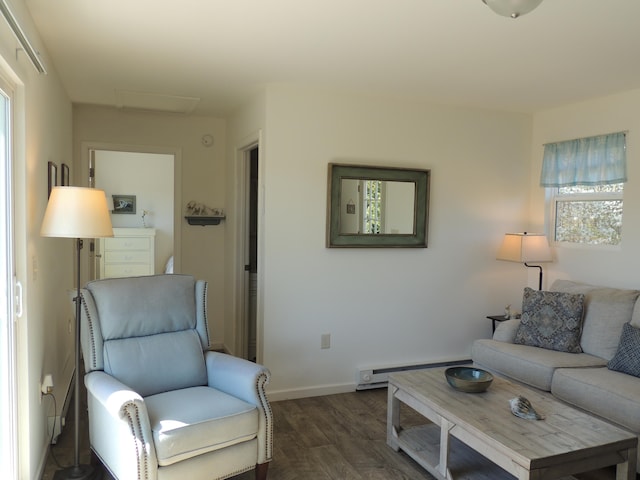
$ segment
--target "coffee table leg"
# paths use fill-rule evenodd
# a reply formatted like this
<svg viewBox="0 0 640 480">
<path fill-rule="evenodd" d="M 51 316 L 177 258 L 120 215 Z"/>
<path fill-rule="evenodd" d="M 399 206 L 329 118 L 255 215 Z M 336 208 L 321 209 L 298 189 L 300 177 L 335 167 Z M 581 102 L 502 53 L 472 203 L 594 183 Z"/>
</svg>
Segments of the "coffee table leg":
<svg viewBox="0 0 640 480">
<path fill-rule="evenodd" d="M 437 469 L 442 477 L 448 479 L 453 479 L 448 468 L 450 430 L 455 426 L 455 424 L 441 417 L 440 424 L 440 443 L 439 462 Z"/>
<path fill-rule="evenodd" d="M 627 450 L 626 455 L 626 461 L 616 465 L 616 480 L 635 480 L 636 476 L 637 450 L 636 448 L 632 448 Z"/>
<path fill-rule="evenodd" d="M 398 388 L 390 384 L 388 386 L 387 431 L 387 444 L 396 451 L 399 451 L 398 438 L 400 423 L 400 401 L 395 396 L 395 394 L 398 390 Z"/>
</svg>

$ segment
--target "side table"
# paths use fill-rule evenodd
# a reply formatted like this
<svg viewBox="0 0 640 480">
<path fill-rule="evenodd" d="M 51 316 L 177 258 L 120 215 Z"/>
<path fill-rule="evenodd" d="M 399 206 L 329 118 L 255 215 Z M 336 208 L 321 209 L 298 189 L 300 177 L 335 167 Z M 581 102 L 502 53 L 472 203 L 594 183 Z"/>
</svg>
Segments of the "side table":
<svg viewBox="0 0 640 480">
<path fill-rule="evenodd" d="M 496 326 L 496 322 L 502 322 L 507 320 L 510 318 L 506 318 L 504 315 L 491 315 L 486 317 L 486 318 L 491 320 L 492 322 L 492 332 L 495 332 Z"/>
</svg>

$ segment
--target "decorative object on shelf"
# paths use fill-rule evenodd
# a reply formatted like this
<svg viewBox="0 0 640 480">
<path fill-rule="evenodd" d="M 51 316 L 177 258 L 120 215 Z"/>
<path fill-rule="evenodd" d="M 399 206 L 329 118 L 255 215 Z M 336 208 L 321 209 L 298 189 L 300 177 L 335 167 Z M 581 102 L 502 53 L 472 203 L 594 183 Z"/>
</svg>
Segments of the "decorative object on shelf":
<svg viewBox="0 0 640 480">
<path fill-rule="evenodd" d="M 498 252 L 497 259 L 500 260 L 510 261 L 524 264 L 528 268 L 539 268 L 539 290 L 542 290 L 543 273 L 541 265 L 528 265 L 532 262 L 537 263 L 552 262 L 552 256 L 547 238 L 544 234 L 538 233 L 509 233 L 505 234 L 502 244 Z"/>
<path fill-rule="evenodd" d="M 516 416 L 520 418 L 531 420 L 541 420 L 545 418 L 537 412 L 532 405 L 530 401 L 526 398 L 521 396 L 517 396 L 509 400 L 511 412 Z"/>
<path fill-rule="evenodd" d="M 515 19 L 532 11 L 539 6 L 542 0 L 482 0 L 489 8 L 499 15 Z"/>
<path fill-rule="evenodd" d="M 143 227 L 147 229 L 146 218 L 150 213 L 149 211 L 145 210 L 143 210 L 142 213 L 141 218 L 142 216 Z"/>
<path fill-rule="evenodd" d="M 97 238 L 114 236 L 106 198 L 105 191 L 93 188 L 73 187 L 64 187 L 56 187 L 52 190 L 42 223 L 40 234 L 44 237 L 74 238 L 76 242 L 76 270 L 77 274 L 76 283 L 77 290 L 75 300 L 75 342 L 74 409 L 74 462 L 73 466 L 60 470 L 54 475 L 55 479 L 67 479 L 84 480 L 93 479 L 98 472 L 90 465 L 80 464 L 79 457 L 79 442 L 80 374 L 80 318 L 81 314 L 80 283 L 80 263 L 83 238 Z"/>
<path fill-rule="evenodd" d="M 70 184 L 70 172 L 68 164 L 62 163 L 61 168 L 61 186 L 69 186 Z"/>
<path fill-rule="evenodd" d="M 190 225 L 198 225 L 202 226 L 209 225 L 218 225 L 225 217 L 223 209 L 209 207 L 202 203 L 196 202 L 192 200 L 187 203 L 185 217 Z"/>
<path fill-rule="evenodd" d="M 511 306 L 510 304 L 505 307 L 505 316 L 504 314 L 505 319 L 510 319 L 511 313 Z"/>
<path fill-rule="evenodd" d="M 460 366 L 462 367 L 450 367 L 445 370 L 445 376 L 449 385 L 458 390 L 468 393 L 478 393 L 483 392 L 489 388 L 493 380 L 493 375 L 487 371 L 477 368 Z"/>
<path fill-rule="evenodd" d="M 57 164 L 53 162 L 49 161 L 48 164 L 48 198 L 50 197 L 52 190 L 57 184 Z"/>
<path fill-rule="evenodd" d="M 112 211 L 113 214 L 136 214 L 136 195 L 112 195 L 114 207 Z"/>
</svg>

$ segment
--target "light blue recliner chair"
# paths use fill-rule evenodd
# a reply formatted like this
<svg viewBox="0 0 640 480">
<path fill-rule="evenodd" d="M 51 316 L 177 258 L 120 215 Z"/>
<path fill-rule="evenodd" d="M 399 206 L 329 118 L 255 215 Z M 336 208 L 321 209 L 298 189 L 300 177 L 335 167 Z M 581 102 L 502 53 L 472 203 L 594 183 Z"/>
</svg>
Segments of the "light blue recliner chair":
<svg viewBox="0 0 640 480">
<path fill-rule="evenodd" d="M 145 277 L 107 279 L 90 282 L 82 292 L 81 340 L 86 374 L 91 449 L 117 480 L 201 480 L 223 479 L 256 468 L 256 479 L 265 479 L 272 454 L 272 414 L 264 389 L 270 378 L 270 372 L 260 365 L 225 354 L 210 351 L 206 312 L 207 283 L 186 275 L 158 275 Z"/>
</svg>

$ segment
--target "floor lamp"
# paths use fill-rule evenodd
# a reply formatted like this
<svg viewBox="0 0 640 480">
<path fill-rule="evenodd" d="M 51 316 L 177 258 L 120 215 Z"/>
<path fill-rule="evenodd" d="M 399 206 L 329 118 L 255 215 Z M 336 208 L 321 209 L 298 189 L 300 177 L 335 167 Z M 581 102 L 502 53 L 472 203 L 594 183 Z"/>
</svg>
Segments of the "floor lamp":
<svg viewBox="0 0 640 480">
<path fill-rule="evenodd" d="M 80 287 L 80 253 L 82 246 L 83 238 L 113 237 L 113 231 L 106 197 L 104 191 L 90 188 L 76 187 L 54 187 L 50 196 L 42 224 L 40 235 L 46 237 L 76 238 L 77 270 L 76 284 L 77 290 L 75 300 L 75 340 L 74 344 L 75 352 L 74 395 L 74 462 L 73 466 L 57 471 L 54 476 L 54 480 L 73 479 L 93 479 L 96 473 L 91 465 L 81 465 L 79 459 L 80 366 L 80 320 L 81 310 Z"/>
<path fill-rule="evenodd" d="M 496 259 L 521 263 L 530 268 L 539 268 L 539 290 L 542 290 L 543 276 L 542 266 L 538 265 L 530 265 L 530 263 L 537 263 L 552 262 L 551 252 L 547 238 L 544 234 L 523 232 L 525 233 L 506 233 Z"/>
</svg>

